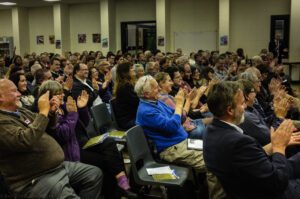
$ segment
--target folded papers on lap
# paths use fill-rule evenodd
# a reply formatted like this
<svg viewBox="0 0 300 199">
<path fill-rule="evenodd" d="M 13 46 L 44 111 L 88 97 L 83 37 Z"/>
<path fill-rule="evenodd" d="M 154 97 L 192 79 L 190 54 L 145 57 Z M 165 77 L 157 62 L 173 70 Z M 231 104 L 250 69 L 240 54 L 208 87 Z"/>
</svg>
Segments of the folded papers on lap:
<svg viewBox="0 0 300 199">
<path fill-rule="evenodd" d="M 146 168 L 148 175 L 150 175 L 154 178 L 153 179 L 158 181 L 165 180 L 172 180 L 180 178 L 176 175 L 175 170 L 173 170 L 168 166 L 163 166 L 165 167 L 148 168 Z"/>
<path fill-rule="evenodd" d="M 101 143 L 108 137 L 112 137 L 119 138 L 121 139 L 125 137 L 125 131 L 122 131 L 115 130 L 111 131 L 107 133 L 101 134 L 103 135 L 96 136 L 92 138 L 91 137 L 83 147 L 83 149 L 85 149 Z"/>
<path fill-rule="evenodd" d="M 203 150 L 203 140 L 197 139 L 189 139 L 188 137 L 188 149 L 201 150 Z"/>
</svg>

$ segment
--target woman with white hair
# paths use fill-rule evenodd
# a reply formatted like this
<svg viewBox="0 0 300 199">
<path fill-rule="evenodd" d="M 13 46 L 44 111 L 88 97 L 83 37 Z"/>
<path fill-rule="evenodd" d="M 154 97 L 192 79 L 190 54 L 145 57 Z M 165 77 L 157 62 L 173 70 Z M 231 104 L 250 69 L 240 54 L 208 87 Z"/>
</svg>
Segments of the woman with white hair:
<svg viewBox="0 0 300 199">
<path fill-rule="evenodd" d="M 145 73 L 143 65 L 139 64 L 134 64 L 135 71 L 136 75 L 136 79 L 138 79 L 143 76 L 144 76 Z"/>
<path fill-rule="evenodd" d="M 89 97 L 86 91 L 84 89 L 76 101 L 70 96 L 66 97 L 68 101 L 64 102 L 64 96 L 63 87 L 57 81 L 49 80 L 41 84 L 39 91 L 40 96 L 49 91 L 50 99 L 54 99 L 57 109 L 55 113 L 58 115 L 58 120 L 54 129 L 49 129 L 48 133 L 60 144 L 63 149 L 65 156 L 65 160 L 76 162 L 78 161 L 99 167 L 103 171 L 104 177 L 104 188 L 103 190 L 105 198 L 111 198 L 115 199 L 120 197 L 121 193 L 126 196 L 133 195 L 135 194 L 130 191 L 130 186 L 125 173 L 125 170 L 122 158 L 117 148 L 116 143 L 112 138 L 108 137 L 98 144 L 83 149 L 83 147 L 89 139 L 86 129 L 90 119 L 87 105 Z"/>
</svg>

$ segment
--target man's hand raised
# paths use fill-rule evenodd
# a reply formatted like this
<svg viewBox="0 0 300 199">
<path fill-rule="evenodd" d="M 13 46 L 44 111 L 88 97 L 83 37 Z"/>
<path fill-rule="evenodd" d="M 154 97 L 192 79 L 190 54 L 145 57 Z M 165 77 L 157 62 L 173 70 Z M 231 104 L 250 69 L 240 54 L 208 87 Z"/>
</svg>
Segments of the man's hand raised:
<svg viewBox="0 0 300 199">
<path fill-rule="evenodd" d="M 46 93 L 39 97 L 41 98 L 38 99 L 38 103 L 39 113 L 45 115 L 47 118 L 50 108 L 49 92 L 48 90 Z"/>
</svg>

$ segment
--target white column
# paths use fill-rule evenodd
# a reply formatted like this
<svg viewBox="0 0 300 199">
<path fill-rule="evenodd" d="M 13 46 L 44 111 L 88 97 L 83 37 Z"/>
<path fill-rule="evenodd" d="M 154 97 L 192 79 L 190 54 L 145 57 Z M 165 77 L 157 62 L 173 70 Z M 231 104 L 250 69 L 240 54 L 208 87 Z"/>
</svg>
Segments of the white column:
<svg viewBox="0 0 300 199">
<path fill-rule="evenodd" d="M 229 34 L 229 28 L 230 22 L 229 24 L 230 16 L 230 0 L 219 0 L 219 33 L 218 44 L 220 53 L 224 53 L 224 52 L 228 51 L 229 47 L 229 41 L 230 43 Z"/>
<path fill-rule="evenodd" d="M 54 4 L 53 7 L 53 14 L 54 20 L 53 18 L 54 24 L 54 30 L 55 42 L 60 41 L 61 45 L 61 47 L 60 49 L 56 48 L 54 52 L 63 55 L 65 55 L 66 52 L 70 51 L 70 24 L 69 13 L 69 9 L 68 5 L 64 4 Z"/>
<path fill-rule="evenodd" d="M 24 56 L 25 53 L 30 53 L 29 50 L 29 27 L 28 16 L 28 12 L 27 8 L 15 7 L 13 8 L 12 9 L 12 29 L 13 35 L 14 45 L 16 48 L 16 54 L 19 55 Z"/>
<path fill-rule="evenodd" d="M 290 24 L 290 35 L 289 54 L 289 62 L 299 62 L 300 60 L 300 36 L 299 38 L 300 30 L 299 22 L 300 20 L 300 14 L 299 10 L 300 6 L 300 1 L 298 0 L 291 0 L 291 5 Z M 298 81 L 300 80 L 300 69 L 299 65 L 295 65 L 297 66 L 292 66 L 291 80 Z"/>
<path fill-rule="evenodd" d="M 290 36 L 289 55 L 289 61 L 292 62 L 299 62 L 300 60 L 300 36 L 299 38 L 300 30 L 299 22 L 300 20 L 300 1 L 298 0 L 291 0 L 291 6 L 290 25 Z"/>
<path fill-rule="evenodd" d="M 170 47 L 169 39 L 169 34 L 168 34 L 170 29 L 169 26 L 169 11 L 168 7 L 169 0 L 156 0 L 156 19 L 157 35 L 157 39 L 156 43 L 157 45 L 157 49 L 161 50 L 163 52 L 167 52 L 167 51 Z"/>
<path fill-rule="evenodd" d="M 113 51 L 113 53 L 116 49 L 115 34 L 115 1 L 113 0 L 100 0 L 100 21 L 101 41 L 101 49 L 104 55 L 109 51 Z"/>
</svg>

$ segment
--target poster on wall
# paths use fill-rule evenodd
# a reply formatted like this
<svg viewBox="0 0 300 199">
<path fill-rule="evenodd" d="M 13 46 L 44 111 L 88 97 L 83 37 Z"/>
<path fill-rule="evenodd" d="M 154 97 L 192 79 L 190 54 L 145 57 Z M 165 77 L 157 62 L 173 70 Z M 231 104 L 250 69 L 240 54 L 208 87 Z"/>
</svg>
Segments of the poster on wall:
<svg viewBox="0 0 300 199">
<path fill-rule="evenodd" d="M 44 36 L 40 35 L 39 35 L 35 38 L 37 39 L 37 44 L 40 45 L 44 44 Z"/>
<path fill-rule="evenodd" d="M 51 44 L 55 44 L 55 36 L 53 35 L 49 35 L 49 43 Z"/>
<path fill-rule="evenodd" d="M 56 48 L 57 49 L 61 49 L 61 40 L 56 40 L 55 44 Z"/>
<path fill-rule="evenodd" d="M 158 36 L 158 46 L 164 46 L 164 37 L 162 36 Z"/>
<path fill-rule="evenodd" d="M 93 43 L 101 43 L 101 35 L 99 34 L 92 34 L 92 37 Z"/>
<path fill-rule="evenodd" d="M 86 43 L 86 34 L 78 34 L 78 43 Z"/>
<path fill-rule="evenodd" d="M 223 46 L 228 45 L 228 36 L 226 35 L 224 35 L 220 37 L 220 45 Z"/>
<path fill-rule="evenodd" d="M 108 46 L 108 38 L 104 38 L 102 41 L 102 48 L 107 48 Z"/>
</svg>

